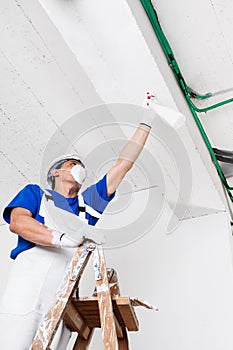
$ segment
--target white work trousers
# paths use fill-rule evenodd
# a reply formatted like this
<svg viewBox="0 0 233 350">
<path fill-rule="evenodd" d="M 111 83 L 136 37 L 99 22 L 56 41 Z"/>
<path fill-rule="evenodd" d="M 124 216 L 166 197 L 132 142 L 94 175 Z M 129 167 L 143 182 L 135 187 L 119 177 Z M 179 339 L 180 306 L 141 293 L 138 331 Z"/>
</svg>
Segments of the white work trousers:
<svg viewBox="0 0 233 350">
<path fill-rule="evenodd" d="M 71 258 L 72 253 L 74 253 L 74 249 L 56 249 L 37 246 L 18 255 L 14 263 L 8 281 L 0 306 L 0 348 L 6 350 L 28 350 L 44 314 L 46 313 L 54 300 L 63 276 Z M 55 336 L 51 346 L 51 350 L 65 350 L 70 338 L 71 333 L 62 322 Z"/>
<path fill-rule="evenodd" d="M 63 278 L 70 261 L 75 253 L 75 249 L 64 249 L 36 246 L 19 254 L 13 264 L 12 268 L 4 294 L 0 303 L 0 349 L 9 350 L 28 350 L 30 346 L 41 321 L 56 297 L 56 293 Z M 65 350 L 70 338 L 71 334 L 62 321 L 51 345 L 51 350 Z M 52 217 L 48 214 L 48 207 L 54 204 L 45 200 L 45 196 L 43 196 L 41 210 L 41 216 L 45 218 L 45 223 L 48 227 L 53 228 L 53 222 L 56 222 L 56 215 L 63 215 L 64 211 L 56 207 Z"/>
</svg>

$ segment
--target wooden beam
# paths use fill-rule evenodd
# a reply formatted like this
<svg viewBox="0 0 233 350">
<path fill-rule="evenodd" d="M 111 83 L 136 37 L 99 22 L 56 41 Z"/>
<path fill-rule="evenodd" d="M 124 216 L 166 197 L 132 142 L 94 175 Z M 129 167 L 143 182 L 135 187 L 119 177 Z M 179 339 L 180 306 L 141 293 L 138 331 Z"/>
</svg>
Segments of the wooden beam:
<svg viewBox="0 0 233 350">
<path fill-rule="evenodd" d="M 112 295 L 112 303 L 114 315 L 118 322 L 120 327 L 127 327 L 128 325 L 128 330 L 137 331 L 139 327 L 139 324 L 136 315 L 131 299 L 127 296 L 121 296 L 117 297 Z M 98 301 L 98 297 L 94 297 L 84 298 L 80 297 L 80 299 L 78 300 L 74 298 L 72 300 L 73 305 L 74 305 L 81 317 L 85 319 L 86 323 L 90 328 L 101 327 L 99 312 Z M 116 328 L 117 331 L 117 325 Z"/>
<path fill-rule="evenodd" d="M 128 350 L 129 348 L 128 338 L 127 334 L 127 330 L 124 328 L 122 329 L 123 337 L 119 339 L 118 340 L 118 349 L 121 350 Z"/>
<path fill-rule="evenodd" d="M 110 289 L 111 296 L 118 296 L 120 295 L 120 291 L 118 279 L 117 273 L 115 269 L 111 268 L 107 268 L 107 272 L 109 285 Z"/>
<path fill-rule="evenodd" d="M 72 331 L 78 332 L 80 338 L 87 339 L 90 332 L 90 328 L 88 327 L 83 319 L 80 315 L 75 307 L 70 300 L 68 304 L 67 304 L 63 318 L 64 321 L 67 327 Z"/>
<path fill-rule="evenodd" d="M 104 255 L 102 247 L 97 247 L 95 253 L 98 254 L 98 258 L 100 266 L 101 279 L 97 280 L 97 292 L 99 308 L 101 324 L 104 346 L 104 350 L 118 350 L 118 343 L 117 339 L 115 322 L 114 317 L 110 290 L 108 282 L 107 270 L 106 269 Z"/>
<path fill-rule="evenodd" d="M 90 331 L 87 339 L 82 339 L 82 338 L 78 336 L 78 337 L 76 341 L 72 350 L 87 350 L 88 348 L 94 333 L 94 329 L 91 329 Z"/>
<path fill-rule="evenodd" d="M 139 329 L 139 323 L 134 310 L 131 304 L 130 298 L 128 297 L 121 297 L 119 298 L 114 298 L 114 300 L 116 300 L 117 307 L 124 322 L 126 326 L 129 331 L 138 331 Z"/>
<path fill-rule="evenodd" d="M 115 323 L 116 333 L 118 338 L 123 338 L 122 328 L 119 323 L 114 313 L 114 319 Z"/>
<path fill-rule="evenodd" d="M 56 296 L 56 300 L 47 313 L 44 318 L 33 340 L 30 350 L 48 350 L 51 343 L 61 320 L 66 306 L 74 290 L 77 286 L 84 269 L 90 257 L 91 251 L 87 250 L 85 244 L 77 249 L 75 254 L 71 261 L 70 265 L 59 289 Z"/>
</svg>

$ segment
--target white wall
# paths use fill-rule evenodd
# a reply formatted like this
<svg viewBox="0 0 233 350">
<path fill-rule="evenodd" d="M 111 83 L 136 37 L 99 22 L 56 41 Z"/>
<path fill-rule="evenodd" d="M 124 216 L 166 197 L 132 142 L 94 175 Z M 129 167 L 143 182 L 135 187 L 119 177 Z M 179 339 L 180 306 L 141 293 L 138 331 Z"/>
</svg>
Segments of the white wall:
<svg viewBox="0 0 233 350">
<path fill-rule="evenodd" d="M 230 230 L 226 213 L 219 213 L 183 221 L 176 231 L 170 235 L 166 235 L 163 229 L 166 218 L 166 213 L 157 225 L 155 230 L 137 242 L 121 249 L 106 251 L 107 266 L 116 268 L 121 287 L 121 294 L 139 297 L 160 308 L 158 312 L 141 308 L 136 309 L 140 325 L 140 332 L 128 333 L 132 350 L 148 349 L 171 350 L 204 350 L 208 349 L 215 350 L 231 350 L 233 346 L 232 330 L 233 318 L 233 279 L 230 246 Z M 102 349 L 101 335 L 98 331 L 89 349 Z"/>
</svg>

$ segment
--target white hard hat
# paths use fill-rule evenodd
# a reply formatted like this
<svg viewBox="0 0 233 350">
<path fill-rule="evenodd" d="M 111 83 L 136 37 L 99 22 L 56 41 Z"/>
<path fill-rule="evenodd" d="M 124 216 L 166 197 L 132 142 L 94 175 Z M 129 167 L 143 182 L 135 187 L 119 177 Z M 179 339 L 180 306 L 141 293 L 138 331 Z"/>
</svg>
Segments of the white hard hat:
<svg viewBox="0 0 233 350">
<path fill-rule="evenodd" d="M 47 181 L 50 186 L 52 186 L 53 180 L 53 175 L 51 174 L 51 170 L 59 168 L 63 163 L 69 160 L 74 160 L 78 161 L 85 169 L 85 167 L 79 156 L 76 154 L 65 154 L 67 155 L 63 155 L 53 160 L 50 164 L 48 169 L 49 169 L 47 173 Z"/>
</svg>

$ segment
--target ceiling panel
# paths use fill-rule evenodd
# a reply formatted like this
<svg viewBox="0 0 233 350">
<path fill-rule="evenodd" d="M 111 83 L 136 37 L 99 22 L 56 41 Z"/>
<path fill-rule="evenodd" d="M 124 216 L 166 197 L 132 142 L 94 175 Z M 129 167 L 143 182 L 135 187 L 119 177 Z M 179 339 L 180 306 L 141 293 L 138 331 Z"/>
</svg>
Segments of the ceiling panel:
<svg viewBox="0 0 233 350">
<path fill-rule="evenodd" d="M 213 93 L 214 96 L 204 101 L 194 100 L 197 106 L 203 107 L 208 106 L 229 98 L 233 98 L 233 46 L 231 36 L 233 25 L 231 14 L 233 10 L 233 3 L 228 0 L 221 1 L 215 0 L 197 1 L 193 2 L 181 0 L 177 0 L 172 2 L 167 1 L 153 0 L 153 5 L 157 12 L 160 23 L 169 42 L 185 79 L 188 85 L 196 91 L 202 94 L 209 92 Z M 232 133 L 233 125 L 233 104 L 228 105 L 199 115 L 202 122 L 213 145 L 220 148 L 233 149 Z"/>
<path fill-rule="evenodd" d="M 169 132 L 161 123 L 157 123 L 153 130 L 156 141 L 151 137 L 144 152 L 150 153 L 155 163 L 160 159 L 160 166 L 166 186 L 166 198 L 172 207 L 176 203 L 180 191 L 182 175 L 182 167 L 191 169 L 192 175 L 184 184 L 190 187 L 192 196 L 179 197 L 180 206 L 189 207 L 189 216 L 192 208 L 201 208 L 196 215 L 207 213 L 211 210 L 223 210 L 223 192 L 214 167 L 196 129 L 192 118 L 174 81 L 164 68 L 168 69 L 164 58 L 149 24 L 144 11 L 138 2 L 114 1 L 103 0 L 97 3 L 89 0 L 66 2 L 53 0 L 36 2 L 25 0 L 20 2 L 12 0 L 2 5 L 1 20 L 0 70 L 4 78 L 0 83 L 1 95 L 1 120 L 3 135 L 1 142 L 1 149 L 5 157 L 20 170 L 28 181 L 37 182 L 41 180 L 38 169 L 44 166 L 43 161 L 48 161 L 67 149 L 76 150 L 86 158 L 93 177 L 108 167 L 100 152 L 91 166 L 91 152 L 98 144 L 106 146 L 106 155 L 111 154 L 110 166 L 120 150 L 119 144 L 113 152 L 113 139 L 127 139 L 132 133 L 132 129 L 124 127 L 124 123 L 138 124 L 142 115 L 142 102 L 145 91 L 153 89 L 161 102 L 175 109 L 180 109 L 187 117 L 187 127 L 177 137 L 182 143 L 188 166 L 174 161 L 176 141 L 173 146 L 168 139 Z M 181 37 L 178 30 L 174 31 L 171 20 L 172 15 L 167 13 L 167 8 L 171 9 L 168 4 L 159 7 L 167 35 L 173 40 Z M 192 53 L 188 45 L 181 51 L 182 44 L 176 45 L 174 40 L 173 44 L 180 60 L 187 65 L 186 56 L 187 52 Z M 101 114 L 96 106 L 102 103 L 116 102 L 120 106 L 116 109 L 110 107 Z M 130 177 L 131 183 L 138 188 L 145 185 L 140 181 L 139 171 L 135 170 Z M 190 62 L 190 76 L 186 79 L 191 82 L 201 80 Z M 174 14 L 173 21 L 182 33 L 182 24 Z M 151 186 L 158 184 L 153 179 L 153 172 L 148 170 Z M 212 139 L 217 143 L 215 127 L 210 131 Z M 102 125 L 117 122 L 117 129 Z M 205 120 L 206 127 L 210 124 L 209 113 Z M 170 148 L 170 156 L 162 142 Z M 178 2 L 173 10 L 178 12 Z M 86 139 L 79 136 L 84 132 Z M 230 117 L 227 113 L 224 120 Z M 7 191 L 6 197 L 11 194 Z"/>
</svg>

